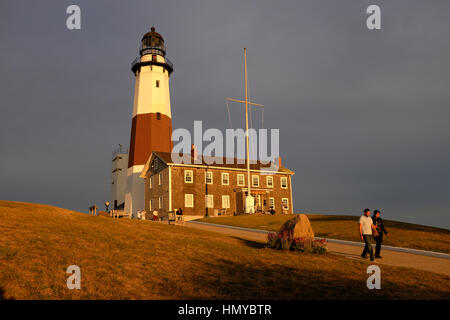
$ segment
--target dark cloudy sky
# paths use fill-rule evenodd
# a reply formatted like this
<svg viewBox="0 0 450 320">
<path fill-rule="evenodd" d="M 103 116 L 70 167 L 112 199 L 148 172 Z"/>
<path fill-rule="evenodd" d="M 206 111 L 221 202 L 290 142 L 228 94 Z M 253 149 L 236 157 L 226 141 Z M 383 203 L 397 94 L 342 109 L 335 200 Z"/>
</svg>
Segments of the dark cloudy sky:
<svg viewBox="0 0 450 320">
<path fill-rule="evenodd" d="M 205 127 L 225 129 L 227 122 L 226 97 L 243 97 L 242 49 L 247 46 L 250 93 L 252 99 L 265 105 L 265 128 L 280 128 L 280 150 L 284 164 L 294 171 L 294 204 L 296 212 L 332 213 L 358 215 L 364 207 L 383 210 L 385 218 L 450 228 L 450 1 L 377 1 L 336 1 L 332 0 L 286 1 L 147 1 L 24 1 L 2 0 L 0 6 L 0 199 L 46 203 L 85 212 L 92 203 L 100 204 L 109 198 L 111 153 L 118 143 L 129 145 L 134 79 L 129 63 L 137 56 L 140 38 L 153 25 L 165 37 L 168 57 L 175 63 L 170 85 L 174 128 L 192 128 L 193 120 L 203 120 Z M 382 30 L 370 31 L 365 27 L 366 9 L 369 4 L 379 4 L 382 11 Z M 82 31 L 66 30 L 66 7 L 77 3 L 82 9 Z M 235 104 L 232 108 L 233 126 L 243 126 L 242 109 Z M 255 112 L 252 117 L 257 125 L 262 114 Z"/>
</svg>

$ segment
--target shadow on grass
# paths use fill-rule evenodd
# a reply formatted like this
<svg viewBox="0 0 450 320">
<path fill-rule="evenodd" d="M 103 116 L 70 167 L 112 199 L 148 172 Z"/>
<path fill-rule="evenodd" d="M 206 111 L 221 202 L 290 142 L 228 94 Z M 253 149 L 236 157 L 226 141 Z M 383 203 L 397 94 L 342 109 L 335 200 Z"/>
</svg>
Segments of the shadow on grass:
<svg viewBox="0 0 450 320">
<path fill-rule="evenodd" d="M 245 245 L 250 247 L 253 248 L 257 249 L 261 249 L 265 248 L 265 242 L 261 242 L 257 241 L 249 240 L 234 236 L 230 236 L 233 238 L 239 241 Z"/>
<path fill-rule="evenodd" d="M 201 292 L 215 299 L 270 299 L 274 300 L 281 299 L 291 300 L 308 299 L 318 300 L 327 299 L 348 299 L 352 300 L 369 299 L 448 299 L 450 294 L 445 288 L 432 288 L 426 287 L 418 288 L 417 283 L 411 283 L 383 281 L 381 290 L 369 290 L 366 285 L 367 275 L 365 271 L 366 266 L 362 264 L 360 278 L 349 278 L 341 270 L 337 272 L 321 270 L 317 268 L 294 268 L 279 264 L 275 260 L 271 263 L 251 264 L 244 261 L 238 263 L 224 259 L 219 259 L 212 263 L 204 263 L 203 269 L 216 271 L 214 273 L 198 274 L 193 285 L 197 288 L 193 291 Z M 250 240 L 250 245 L 254 245 Z M 193 299 L 198 298 L 193 295 Z"/>
<path fill-rule="evenodd" d="M 3 288 L 0 287 L 0 300 L 15 300 L 12 298 L 8 298 L 10 299 L 5 298 L 4 293 L 4 292 Z"/>
</svg>

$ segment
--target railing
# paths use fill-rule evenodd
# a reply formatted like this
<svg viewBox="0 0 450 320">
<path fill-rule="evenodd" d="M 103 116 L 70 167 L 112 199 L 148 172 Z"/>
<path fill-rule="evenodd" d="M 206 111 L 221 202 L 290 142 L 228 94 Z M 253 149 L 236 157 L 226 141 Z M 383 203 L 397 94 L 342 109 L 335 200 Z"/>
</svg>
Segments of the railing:
<svg viewBox="0 0 450 320">
<path fill-rule="evenodd" d="M 113 151 L 112 155 L 113 157 L 117 155 L 118 154 L 126 154 L 124 153 L 128 154 L 128 148 L 126 148 L 121 146 L 117 148 Z"/>
<path fill-rule="evenodd" d="M 136 64 L 140 63 L 140 57 L 136 57 L 138 58 L 135 58 L 131 64 L 132 70 Z"/>
<path fill-rule="evenodd" d="M 165 52 L 162 48 L 156 47 L 142 46 L 141 44 L 140 49 L 140 53 L 141 55 L 148 54 L 155 54 L 163 56 L 165 56 Z"/>
<path fill-rule="evenodd" d="M 142 62 L 141 59 L 141 57 L 137 57 L 136 60 L 135 58 L 131 64 L 131 69 L 134 70 L 142 63 L 143 64 L 151 64 L 162 65 L 166 65 L 168 68 L 170 73 L 173 69 L 173 63 L 167 58 L 165 58 L 165 62 L 164 63 L 160 62 L 150 61 L 146 61 Z"/>
</svg>

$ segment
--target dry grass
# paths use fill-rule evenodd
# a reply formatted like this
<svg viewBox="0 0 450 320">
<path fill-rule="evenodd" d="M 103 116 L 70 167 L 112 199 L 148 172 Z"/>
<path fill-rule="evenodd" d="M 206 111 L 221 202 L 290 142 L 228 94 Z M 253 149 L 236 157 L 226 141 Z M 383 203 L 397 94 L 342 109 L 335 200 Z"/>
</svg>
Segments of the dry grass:
<svg viewBox="0 0 450 320">
<path fill-rule="evenodd" d="M 383 238 L 383 244 L 402 247 L 434 251 L 439 252 L 450 253 L 450 230 L 424 226 L 414 224 L 384 220 L 386 228 L 389 234 Z M 316 236 L 321 237 L 354 241 L 360 241 L 359 234 L 359 217 L 351 216 L 319 215 L 308 214 L 312 226 Z M 199 220 L 205 222 L 236 226 L 274 231 L 278 231 L 283 223 L 293 217 L 289 215 L 276 215 L 272 216 L 262 215 L 243 215 L 241 216 L 206 218 Z"/>
<path fill-rule="evenodd" d="M 165 225 L 148 221 L 126 220 L 114 220 L 104 217 L 97 217 L 44 205 L 0 201 L 0 297 L 8 299 L 236 299 L 358 299 L 370 298 L 399 299 L 450 299 L 450 278 L 442 275 L 410 269 L 382 266 L 382 290 L 370 291 L 365 287 L 367 263 L 326 254 L 318 256 L 281 252 L 263 248 L 261 243 L 246 241 L 223 235 L 182 227 Z M 73 264 L 81 267 L 81 290 L 67 290 L 65 268 Z"/>
</svg>

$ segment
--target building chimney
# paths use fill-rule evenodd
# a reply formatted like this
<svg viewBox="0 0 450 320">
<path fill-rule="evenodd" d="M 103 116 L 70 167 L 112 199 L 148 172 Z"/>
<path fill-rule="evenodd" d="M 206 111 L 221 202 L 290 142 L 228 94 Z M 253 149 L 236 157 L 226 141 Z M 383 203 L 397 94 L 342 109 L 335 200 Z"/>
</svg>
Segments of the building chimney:
<svg viewBox="0 0 450 320">
<path fill-rule="evenodd" d="M 282 159 L 279 155 L 278 160 L 278 167 L 280 168 L 282 165 Z"/>
<path fill-rule="evenodd" d="M 191 147 L 191 157 L 192 157 L 194 161 L 198 160 L 198 152 L 194 144 L 192 144 Z"/>
</svg>

